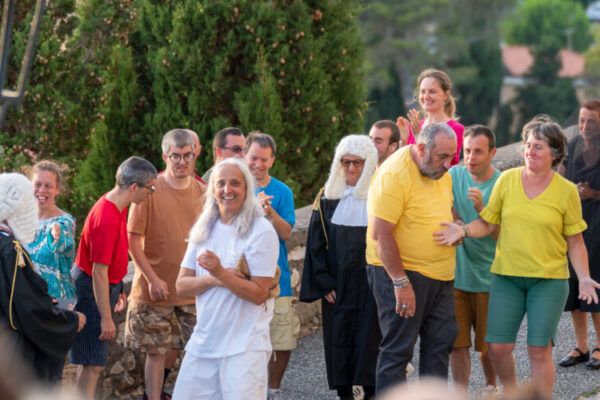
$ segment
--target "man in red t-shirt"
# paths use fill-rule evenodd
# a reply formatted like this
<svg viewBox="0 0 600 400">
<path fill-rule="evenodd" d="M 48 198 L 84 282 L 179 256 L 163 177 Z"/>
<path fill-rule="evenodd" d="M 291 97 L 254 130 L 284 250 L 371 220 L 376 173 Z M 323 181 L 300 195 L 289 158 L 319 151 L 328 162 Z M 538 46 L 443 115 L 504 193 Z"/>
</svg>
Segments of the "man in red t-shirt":
<svg viewBox="0 0 600 400">
<path fill-rule="evenodd" d="M 115 187 L 100 198 L 90 211 L 84 224 L 75 263 L 77 267 L 74 274 L 77 298 L 76 310 L 86 315 L 88 324 L 77 336 L 71 351 L 71 363 L 80 365 L 77 378 L 77 385 L 83 397 L 87 399 L 94 399 L 98 379 L 107 362 L 109 341 L 115 338 L 116 329 L 111 310 L 122 311 L 124 303 L 117 304 L 117 300 L 124 300 L 124 296 L 121 292 L 123 277 L 127 274 L 128 260 L 128 243 L 126 227 L 127 209 L 131 203 L 140 204 L 154 191 L 157 174 L 156 168 L 148 161 L 139 157 L 130 157 L 121 164 L 117 170 Z"/>
</svg>

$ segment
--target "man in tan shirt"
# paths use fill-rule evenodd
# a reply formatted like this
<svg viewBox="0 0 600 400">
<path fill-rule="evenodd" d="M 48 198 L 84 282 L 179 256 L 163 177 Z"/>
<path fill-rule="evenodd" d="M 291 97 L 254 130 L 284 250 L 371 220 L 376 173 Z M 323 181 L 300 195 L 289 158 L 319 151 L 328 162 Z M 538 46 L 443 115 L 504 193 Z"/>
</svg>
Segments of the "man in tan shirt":
<svg viewBox="0 0 600 400">
<path fill-rule="evenodd" d="M 195 299 L 178 297 L 175 286 L 181 262 L 186 250 L 189 231 L 201 212 L 205 186 L 192 177 L 195 157 L 193 137 L 187 129 L 174 129 L 165 134 L 162 141 L 162 157 L 166 164 L 165 172 L 160 174 L 156 182 L 156 193 L 141 204 L 131 207 L 127 227 L 131 258 L 136 266 L 126 323 L 125 341 L 128 346 L 146 353 L 145 374 L 145 399 L 156 400 L 167 398 L 162 390 L 164 381 L 178 354 L 191 335 L 195 322 Z"/>
</svg>

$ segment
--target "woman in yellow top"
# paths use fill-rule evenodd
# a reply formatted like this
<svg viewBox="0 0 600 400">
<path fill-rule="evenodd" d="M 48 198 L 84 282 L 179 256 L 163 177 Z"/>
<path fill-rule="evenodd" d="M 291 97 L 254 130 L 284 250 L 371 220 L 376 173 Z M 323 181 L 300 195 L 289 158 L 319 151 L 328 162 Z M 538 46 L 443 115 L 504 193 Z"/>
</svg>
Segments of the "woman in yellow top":
<svg viewBox="0 0 600 400">
<path fill-rule="evenodd" d="M 445 229 L 433 234 L 440 244 L 451 245 L 466 237 L 480 238 L 491 234 L 497 225 L 501 226 L 495 258 L 490 271 L 494 274 L 490 291 L 487 340 L 492 363 L 502 382 L 505 394 L 509 395 L 516 390 L 515 363 L 512 355 L 522 318 L 527 315 L 528 352 L 531 366 L 531 379 L 548 398 L 552 398 L 555 370 L 552 355 L 552 348 L 557 327 L 568 293 L 568 255 L 579 279 L 580 299 L 589 302 L 599 302 L 595 290 L 600 287 L 589 275 L 587 253 L 581 234 L 587 227 L 582 217 L 581 205 L 576 186 L 552 170 L 565 156 L 566 139 L 559 125 L 546 117 L 536 117 L 524 126 L 522 134 L 525 166 L 505 171 L 497 181 L 487 206 L 480 214 L 480 218 L 464 226 L 444 222 Z"/>
</svg>

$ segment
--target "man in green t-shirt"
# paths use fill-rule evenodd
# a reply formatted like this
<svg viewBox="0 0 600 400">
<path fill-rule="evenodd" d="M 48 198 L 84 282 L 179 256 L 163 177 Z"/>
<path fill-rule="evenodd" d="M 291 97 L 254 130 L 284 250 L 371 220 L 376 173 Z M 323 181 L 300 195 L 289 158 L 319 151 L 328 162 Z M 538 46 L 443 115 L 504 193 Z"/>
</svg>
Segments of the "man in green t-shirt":
<svg viewBox="0 0 600 400">
<path fill-rule="evenodd" d="M 489 236 L 481 239 L 465 238 L 463 245 L 458 247 L 456 253 L 456 266 L 454 286 L 455 313 L 458 329 L 458 336 L 455 342 L 450 356 L 452 375 L 455 382 L 467 387 L 471 369 L 471 362 L 469 350 L 471 343 L 471 329 L 475 334 L 475 350 L 479 353 L 486 381 L 484 392 L 496 392 L 496 376 L 489 357 L 485 340 L 489 292 L 491 283 L 490 267 L 495 255 L 495 239 Z M 492 166 L 492 160 L 496 152 L 494 133 L 487 127 L 480 125 L 473 125 L 466 130 L 464 136 L 464 166 L 456 166 L 450 169 L 453 190 L 453 211 L 455 220 L 466 224 L 479 218 L 479 214 L 487 203 L 495 183 L 501 173 Z"/>
</svg>

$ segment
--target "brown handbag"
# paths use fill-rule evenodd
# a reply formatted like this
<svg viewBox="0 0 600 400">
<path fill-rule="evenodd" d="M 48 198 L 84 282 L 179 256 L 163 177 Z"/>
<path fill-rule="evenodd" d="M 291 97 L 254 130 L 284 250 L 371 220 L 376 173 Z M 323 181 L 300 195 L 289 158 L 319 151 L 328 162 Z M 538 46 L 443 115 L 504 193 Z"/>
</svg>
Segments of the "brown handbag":
<svg viewBox="0 0 600 400">
<path fill-rule="evenodd" d="M 250 280 L 251 276 L 247 260 L 244 254 L 242 254 L 234 266 L 234 270 L 241 273 L 245 279 Z M 272 285 L 269 289 L 269 294 L 268 298 L 275 298 L 279 296 L 280 292 L 279 280 L 281 274 L 279 266 L 277 266 L 275 274 Z"/>
</svg>

